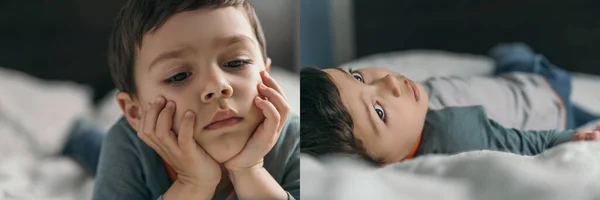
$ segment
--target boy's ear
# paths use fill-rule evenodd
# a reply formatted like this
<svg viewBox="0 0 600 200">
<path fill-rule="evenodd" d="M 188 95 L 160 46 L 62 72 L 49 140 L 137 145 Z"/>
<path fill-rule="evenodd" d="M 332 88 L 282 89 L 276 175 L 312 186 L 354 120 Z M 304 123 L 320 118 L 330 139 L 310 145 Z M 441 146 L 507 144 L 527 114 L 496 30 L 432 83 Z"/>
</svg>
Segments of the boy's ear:
<svg viewBox="0 0 600 200">
<path fill-rule="evenodd" d="M 268 72 L 269 72 L 271 64 L 271 59 L 267 57 L 266 61 L 265 62 L 265 71 Z"/>
<path fill-rule="evenodd" d="M 137 103 L 133 100 L 132 96 L 127 93 L 123 92 L 119 92 L 117 95 L 117 102 L 119 105 L 123 113 L 131 127 L 137 132 L 139 131 L 138 126 L 142 119 L 141 120 L 142 112 L 142 107 Z"/>
</svg>

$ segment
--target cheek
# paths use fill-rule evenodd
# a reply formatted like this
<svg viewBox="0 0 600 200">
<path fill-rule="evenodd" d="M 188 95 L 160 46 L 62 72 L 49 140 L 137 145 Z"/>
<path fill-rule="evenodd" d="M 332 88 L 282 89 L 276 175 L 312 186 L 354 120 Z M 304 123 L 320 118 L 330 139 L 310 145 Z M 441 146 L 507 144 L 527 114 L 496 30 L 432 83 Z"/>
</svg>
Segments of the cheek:
<svg viewBox="0 0 600 200">
<path fill-rule="evenodd" d="M 182 96 L 165 95 L 168 100 L 171 101 L 175 102 L 176 105 L 176 109 L 172 119 L 172 130 L 176 133 L 178 133 L 180 128 L 183 117 L 186 111 L 191 110 L 192 112 L 193 110 L 196 115 L 196 120 L 197 122 L 201 116 L 202 118 L 202 115 L 198 113 L 199 111 L 191 106 L 192 105 L 190 100 L 189 99 Z M 185 100 L 188 99 L 187 101 Z"/>
<path fill-rule="evenodd" d="M 248 77 L 241 78 L 237 78 L 237 79 L 231 81 L 232 86 L 234 90 L 234 96 L 237 96 L 243 98 L 253 98 L 258 95 L 258 91 L 257 88 L 258 84 L 262 82 L 257 72 L 257 75 L 253 75 Z"/>
<path fill-rule="evenodd" d="M 390 117 L 391 120 L 387 123 L 398 133 L 402 133 L 402 135 L 412 135 L 420 133 L 422 128 L 423 121 L 422 114 L 420 106 L 415 106 L 414 101 L 412 102 L 405 101 L 397 104 L 393 111 L 394 115 Z"/>
</svg>

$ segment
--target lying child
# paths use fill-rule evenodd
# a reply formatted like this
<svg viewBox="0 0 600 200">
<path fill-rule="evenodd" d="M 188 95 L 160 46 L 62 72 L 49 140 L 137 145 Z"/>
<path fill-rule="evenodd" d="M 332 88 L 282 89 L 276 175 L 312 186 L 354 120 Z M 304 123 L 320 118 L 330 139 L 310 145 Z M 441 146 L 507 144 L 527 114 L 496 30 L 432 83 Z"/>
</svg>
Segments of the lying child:
<svg viewBox="0 0 600 200">
<path fill-rule="evenodd" d="M 299 118 L 287 117 L 289 110 L 287 103 L 278 85 L 267 73 L 270 67 L 270 60 L 266 54 L 265 42 L 261 27 L 253 8 L 247 0 L 198 0 L 166 1 L 130 0 L 119 13 L 109 44 L 109 64 L 114 81 L 119 91 L 117 100 L 125 116 L 113 126 L 103 143 L 93 197 L 98 200 L 113 199 L 141 200 L 154 199 L 176 200 L 183 199 L 299 199 Z"/>
<path fill-rule="evenodd" d="M 417 156 L 429 154 L 452 154 L 475 150 L 493 150 L 511 152 L 523 155 L 534 155 L 565 142 L 577 140 L 600 140 L 600 125 L 594 130 L 576 132 L 572 130 L 562 131 L 553 130 L 527 131 L 511 128 L 507 128 L 488 117 L 483 106 L 450 107 L 434 110 L 429 108 L 429 95 L 422 85 L 393 72 L 383 69 L 370 68 L 358 70 L 345 70 L 340 68 L 320 70 L 312 68 L 306 68 L 301 71 L 301 152 L 316 156 L 333 153 L 344 153 L 359 156 L 375 164 L 382 165 L 394 163 Z M 561 100 L 569 118 L 573 118 L 569 101 L 570 89 L 562 86 L 570 84 L 570 79 L 564 79 L 565 74 L 545 60 L 519 53 L 523 58 L 503 55 L 500 50 L 497 70 L 497 74 L 516 71 L 534 73 L 546 79 L 550 86 Z M 457 98 L 460 94 L 448 94 Z M 518 44 L 515 49 L 522 50 Z M 511 49 L 515 45 L 503 49 Z"/>
</svg>

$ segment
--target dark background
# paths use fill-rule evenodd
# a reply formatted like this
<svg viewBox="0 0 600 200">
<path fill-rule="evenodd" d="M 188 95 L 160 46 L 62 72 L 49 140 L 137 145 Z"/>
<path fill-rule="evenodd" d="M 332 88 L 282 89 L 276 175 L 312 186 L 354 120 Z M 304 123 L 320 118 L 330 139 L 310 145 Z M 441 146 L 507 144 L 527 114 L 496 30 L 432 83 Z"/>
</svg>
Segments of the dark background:
<svg viewBox="0 0 600 200">
<path fill-rule="evenodd" d="M 600 1 L 588 0 L 561 1 L 557 0 L 490 0 L 486 1 L 426 0 L 354 0 L 354 12 L 356 36 L 356 56 L 360 57 L 372 54 L 393 51 L 416 49 L 435 49 L 466 53 L 487 55 L 490 48 L 501 42 L 511 42 L 520 41 L 529 44 L 535 51 L 545 55 L 553 63 L 567 70 L 597 74 L 600 76 Z"/>
<path fill-rule="evenodd" d="M 109 72 L 107 58 L 108 38 L 116 15 L 126 0 L 102 0 L 98 1 L 86 0 L 40 0 L 36 1 L 6 0 L 0 0 L 0 67 L 16 69 L 37 77 L 53 80 L 68 80 L 89 85 L 94 89 L 94 97 L 96 101 L 114 88 Z M 297 70 L 296 56 L 298 0 L 251 0 L 261 21 L 267 42 L 268 52 L 275 66 L 281 66 L 293 72 Z"/>
<path fill-rule="evenodd" d="M 109 73 L 106 54 L 109 34 L 112 27 L 112 21 L 124 1 L 117 0 L 87 1 L 68 0 L 60 1 L 22 1 L 12 0 L 10 1 L 0 1 L 0 66 L 8 68 L 17 69 L 40 78 L 51 79 L 70 80 L 91 85 L 95 90 L 96 99 L 101 98 L 103 94 L 114 88 Z"/>
</svg>

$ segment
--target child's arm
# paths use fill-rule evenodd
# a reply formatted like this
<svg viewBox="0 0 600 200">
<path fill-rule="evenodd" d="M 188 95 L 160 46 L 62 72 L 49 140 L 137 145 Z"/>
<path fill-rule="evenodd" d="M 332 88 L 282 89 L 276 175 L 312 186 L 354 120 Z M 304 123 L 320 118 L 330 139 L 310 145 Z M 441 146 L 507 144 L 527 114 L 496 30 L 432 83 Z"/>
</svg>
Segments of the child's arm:
<svg viewBox="0 0 600 200">
<path fill-rule="evenodd" d="M 274 80 L 265 72 L 261 72 L 261 76 L 264 84 L 261 84 L 258 89 L 259 93 L 267 99 L 255 98 L 254 103 L 262 111 L 265 116 L 265 120 L 260 124 L 242 151 L 231 159 L 225 163 L 225 168 L 228 170 L 237 195 L 241 199 L 294 199 L 269 173 L 263 166 L 263 161 L 265 156 L 273 147 L 277 142 L 287 118 L 289 108 L 280 88 Z"/>
<path fill-rule="evenodd" d="M 560 131 L 554 130 L 522 130 L 507 128 L 505 128 L 493 120 L 490 120 L 492 126 L 493 134 L 489 139 L 494 139 L 488 142 L 499 148 L 503 148 L 514 153 L 518 153 L 524 155 L 536 155 L 548 149 L 566 142 L 572 141 L 577 131 L 571 130 Z"/>
</svg>

